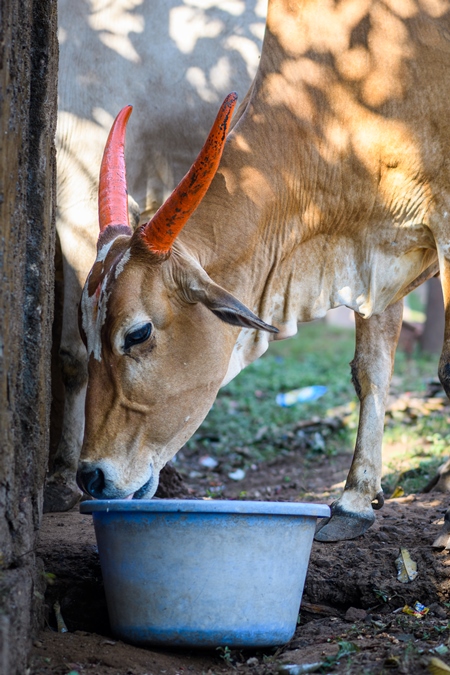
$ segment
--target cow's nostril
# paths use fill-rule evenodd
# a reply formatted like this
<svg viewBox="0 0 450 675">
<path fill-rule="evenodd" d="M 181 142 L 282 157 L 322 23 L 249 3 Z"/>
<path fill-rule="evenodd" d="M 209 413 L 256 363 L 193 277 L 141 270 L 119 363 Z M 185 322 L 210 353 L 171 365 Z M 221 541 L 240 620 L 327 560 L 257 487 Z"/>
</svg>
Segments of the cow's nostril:
<svg viewBox="0 0 450 675">
<path fill-rule="evenodd" d="M 105 485 L 105 477 L 103 471 L 98 468 L 92 471 L 79 471 L 77 475 L 77 481 L 82 490 L 89 494 L 95 498 L 101 498 Z"/>
</svg>

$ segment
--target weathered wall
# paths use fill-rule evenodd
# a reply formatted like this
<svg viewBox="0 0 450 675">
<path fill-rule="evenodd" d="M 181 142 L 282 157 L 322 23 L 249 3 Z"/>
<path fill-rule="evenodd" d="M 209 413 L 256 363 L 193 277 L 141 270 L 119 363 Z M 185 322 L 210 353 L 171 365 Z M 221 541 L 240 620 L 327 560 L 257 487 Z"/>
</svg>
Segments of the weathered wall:
<svg viewBox="0 0 450 675">
<path fill-rule="evenodd" d="M 42 489 L 47 459 L 50 382 L 51 325 L 53 309 L 53 277 L 55 154 L 53 142 L 56 120 L 57 46 L 56 35 L 56 0 L 2 0 L 0 4 L 0 284 L 0 674 L 5 675 L 23 675 L 26 671 L 27 650 L 41 604 L 42 578 L 34 556 L 35 540 L 41 513 Z"/>
</svg>

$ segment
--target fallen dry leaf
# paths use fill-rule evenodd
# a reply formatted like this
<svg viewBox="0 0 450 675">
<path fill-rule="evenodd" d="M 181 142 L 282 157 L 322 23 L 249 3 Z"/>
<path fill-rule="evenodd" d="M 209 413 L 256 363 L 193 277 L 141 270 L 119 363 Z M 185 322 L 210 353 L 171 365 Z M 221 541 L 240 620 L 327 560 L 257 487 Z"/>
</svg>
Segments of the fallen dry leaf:
<svg viewBox="0 0 450 675">
<path fill-rule="evenodd" d="M 418 576 L 417 567 L 417 563 L 411 559 L 409 552 L 406 548 L 401 548 L 399 556 L 396 558 L 395 562 L 397 569 L 397 579 L 402 583 L 407 583 L 414 580 Z"/>
<path fill-rule="evenodd" d="M 432 657 L 428 666 L 429 672 L 433 675 L 445 675 L 450 673 L 450 667 L 446 664 L 440 659 L 436 657 Z"/>
</svg>

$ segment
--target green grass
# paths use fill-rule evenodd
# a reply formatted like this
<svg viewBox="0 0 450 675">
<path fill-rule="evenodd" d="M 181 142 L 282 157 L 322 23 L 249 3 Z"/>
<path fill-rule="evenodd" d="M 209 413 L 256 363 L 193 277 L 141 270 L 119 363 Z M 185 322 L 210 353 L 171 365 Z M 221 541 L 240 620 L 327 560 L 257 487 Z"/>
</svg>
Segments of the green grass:
<svg viewBox="0 0 450 675">
<path fill-rule="evenodd" d="M 272 344 L 265 355 L 242 371 L 231 383 L 221 390 L 214 405 L 203 424 L 188 444 L 188 448 L 200 450 L 218 457 L 227 457 L 231 468 L 237 455 L 240 465 L 269 461 L 283 450 L 287 436 L 299 421 L 328 416 L 331 409 L 341 406 L 348 406 L 345 428 L 327 437 L 326 452 L 332 456 L 337 451 L 352 451 L 358 419 L 357 399 L 351 381 L 349 364 L 354 354 L 354 335 L 352 330 L 333 327 L 321 322 L 300 325 L 297 337 Z M 390 493 L 399 480 L 406 493 L 416 491 L 426 483 L 446 456 L 450 442 L 447 414 L 432 414 L 412 420 L 406 415 L 399 414 L 395 419 L 387 418 L 384 440 L 386 450 L 394 446 L 394 452 L 389 452 L 384 481 L 385 490 Z M 400 396 L 406 392 L 424 393 L 428 379 L 436 377 L 438 357 L 425 356 L 418 353 L 409 359 L 400 351 L 397 355 L 392 389 Z M 317 401 L 285 408 L 276 405 L 275 398 L 278 393 L 316 384 L 328 386 L 328 392 Z"/>
<path fill-rule="evenodd" d="M 306 324 L 300 328 L 298 337 L 271 345 L 267 354 L 249 366 L 219 392 L 216 402 L 202 425 L 188 445 L 203 444 L 208 447 L 213 444 L 215 455 L 229 454 L 230 450 L 244 451 L 249 461 L 270 460 L 279 450 L 283 438 L 298 421 L 309 419 L 314 416 L 324 417 L 330 407 L 343 404 L 354 398 L 354 391 L 350 379 L 350 370 L 348 365 L 353 353 L 353 339 L 351 332 L 329 327 L 322 323 Z M 288 408 L 279 407 L 275 400 L 277 393 L 317 384 L 329 387 L 327 393 L 316 402 L 301 404 Z"/>
<path fill-rule="evenodd" d="M 405 494 L 413 493 L 421 490 L 434 475 L 438 468 L 449 455 L 450 438 L 448 412 L 438 411 L 428 414 L 421 414 L 416 418 L 403 414 L 386 419 L 384 438 L 384 447 L 389 457 L 385 463 L 387 467 L 383 480 L 383 487 L 387 493 L 391 492 L 398 483 L 405 490 Z M 413 358 L 407 358 L 403 352 L 397 352 L 393 382 L 393 388 L 399 396 L 406 392 L 412 392 L 421 395 L 425 393 L 428 379 L 437 379 L 438 355 L 426 355 L 416 351 Z"/>
<path fill-rule="evenodd" d="M 396 355 L 393 383 L 394 387 L 398 379 L 400 386 L 395 388 L 401 389 L 403 392 L 408 391 L 416 392 L 420 393 L 425 391 L 428 379 L 437 379 L 438 362 L 439 358 L 438 355 L 427 355 L 417 350 L 412 358 L 408 358 L 403 352 L 398 351 Z"/>
<path fill-rule="evenodd" d="M 445 414 L 436 413 L 429 416 L 420 417 L 415 421 L 403 420 L 388 421 L 385 430 L 384 439 L 385 453 L 390 450 L 389 457 L 385 462 L 387 469 L 383 478 L 384 488 L 387 493 L 392 492 L 396 485 L 400 485 L 404 489 L 406 494 L 420 491 L 435 474 L 440 465 L 448 458 L 450 442 L 449 425 L 449 417 Z"/>
</svg>

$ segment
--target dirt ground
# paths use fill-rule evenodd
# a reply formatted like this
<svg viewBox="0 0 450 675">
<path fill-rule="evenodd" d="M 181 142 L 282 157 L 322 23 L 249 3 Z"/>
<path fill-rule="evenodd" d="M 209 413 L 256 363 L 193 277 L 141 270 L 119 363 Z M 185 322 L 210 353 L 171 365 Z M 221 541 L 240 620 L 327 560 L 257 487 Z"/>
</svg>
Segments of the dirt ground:
<svg viewBox="0 0 450 675">
<path fill-rule="evenodd" d="M 28 675 L 132 675 L 175 674 L 210 675 L 235 671 L 255 675 L 283 672 L 293 675 L 304 672 L 345 673 L 352 675 L 391 673 L 426 673 L 433 657 L 450 664 L 449 638 L 450 596 L 450 552 L 433 550 L 431 546 L 450 501 L 450 495 L 431 493 L 387 500 L 374 525 L 365 535 L 353 541 L 331 544 L 314 544 L 301 609 L 299 625 L 291 642 L 279 648 L 262 651 L 233 651 L 222 649 L 209 652 L 144 650 L 116 640 L 110 630 L 91 516 L 79 515 L 77 507 L 66 513 L 45 515 L 38 549 L 50 583 L 47 590 L 47 626 L 35 640 Z M 309 462 L 299 451 L 291 450 L 269 465 L 254 466 L 239 482 L 221 474 L 220 466 L 205 469 L 204 458 L 197 455 L 182 456 L 176 466 L 183 464 L 183 480 L 177 479 L 172 487 L 160 492 L 161 496 L 204 497 L 216 489 L 222 498 L 235 499 L 245 495 L 245 499 L 296 500 L 308 485 L 307 500 L 329 503 L 341 489 L 351 461 L 348 453 L 332 457 L 320 456 Z M 418 576 L 408 584 L 398 581 L 395 563 L 400 547 L 406 548 L 417 565 Z M 402 612 L 405 605 L 413 605 L 417 601 L 429 607 L 428 615 L 420 618 Z M 53 608 L 55 600 L 59 602 L 69 632 L 58 633 Z M 322 663 L 315 669 L 289 668 L 289 666 Z"/>
</svg>

